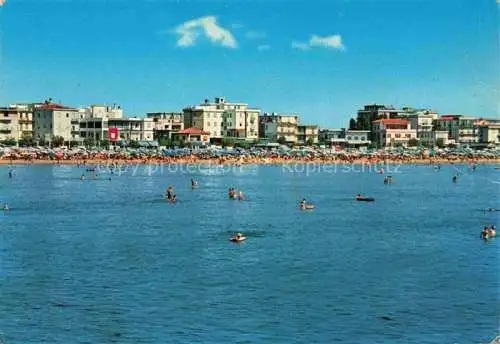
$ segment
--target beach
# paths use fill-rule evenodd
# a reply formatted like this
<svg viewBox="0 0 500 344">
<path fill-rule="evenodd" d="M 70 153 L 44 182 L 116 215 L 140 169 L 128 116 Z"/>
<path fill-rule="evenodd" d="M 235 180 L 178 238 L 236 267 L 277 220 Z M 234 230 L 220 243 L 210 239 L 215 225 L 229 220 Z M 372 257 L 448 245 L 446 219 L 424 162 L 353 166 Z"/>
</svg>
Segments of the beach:
<svg viewBox="0 0 500 344">
<path fill-rule="evenodd" d="M 187 156 L 189 157 L 135 158 L 100 158 L 58 159 L 0 159 L 0 165 L 81 165 L 85 166 L 100 165 L 124 165 L 147 164 L 189 164 L 212 165 L 264 165 L 287 164 L 357 164 L 376 165 L 399 164 L 431 165 L 442 164 L 500 164 L 500 158 L 475 158 L 454 156 L 426 158 L 422 157 L 380 158 L 356 157 L 341 158 L 335 157 L 323 157 L 317 158 L 313 157 L 299 158 L 268 157 L 232 158 L 227 157 L 217 158 L 202 158 L 195 156 Z"/>
</svg>

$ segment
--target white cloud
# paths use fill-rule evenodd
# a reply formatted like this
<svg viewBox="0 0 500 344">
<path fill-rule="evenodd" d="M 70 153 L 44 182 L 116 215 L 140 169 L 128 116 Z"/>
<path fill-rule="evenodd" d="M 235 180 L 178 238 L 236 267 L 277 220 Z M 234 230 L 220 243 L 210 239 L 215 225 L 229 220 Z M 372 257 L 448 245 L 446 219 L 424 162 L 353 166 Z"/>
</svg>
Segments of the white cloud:
<svg viewBox="0 0 500 344">
<path fill-rule="evenodd" d="M 266 38 L 266 34 L 265 32 L 255 31 L 248 31 L 247 33 L 246 31 L 245 37 L 248 39 L 262 39 Z"/>
<path fill-rule="evenodd" d="M 258 51 L 263 51 L 271 49 L 271 46 L 269 45 L 259 45 L 257 48 Z"/>
<path fill-rule="evenodd" d="M 237 48 L 237 43 L 231 32 L 217 24 L 217 18 L 213 16 L 207 16 L 187 21 L 175 28 L 175 33 L 179 35 L 177 42 L 177 46 L 184 47 L 194 46 L 201 33 L 214 44 L 218 44 L 228 48 Z"/>
<path fill-rule="evenodd" d="M 323 37 L 316 35 L 312 35 L 307 43 L 294 41 L 292 43 L 292 47 L 297 49 L 304 50 L 308 50 L 312 48 L 326 48 L 331 49 L 344 50 L 345 48 L 342 42 L 342 37 L 339 35 L 332 35 Z"/>
<path fill-rule="evenodd" d="M 309 44 L 301 42 L 293 41 L 292 44 L 292 48 L 295 48 L 301 50 L 309 50 L 310 48 Z"/>
<path fill-rule="evenodd" d="M 342 43 L 342 39 L 340 35 L 334 35 L 323 37 L 318 36 L 316 35 L 312 35 L 310 39 L 309 44 L 311 47 L 322 47 L 342 50 L 344 47 Z"/>
</svg>

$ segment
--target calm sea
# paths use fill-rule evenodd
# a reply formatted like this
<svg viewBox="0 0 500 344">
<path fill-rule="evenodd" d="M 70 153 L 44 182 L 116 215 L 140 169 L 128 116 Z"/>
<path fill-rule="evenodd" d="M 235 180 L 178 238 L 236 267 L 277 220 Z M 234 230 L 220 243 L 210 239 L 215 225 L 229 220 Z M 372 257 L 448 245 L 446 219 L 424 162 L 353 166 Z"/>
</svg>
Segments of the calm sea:
<svg viewBox="0 0 500 344">
<path fill-rule="evenodd" d="M 386 171 L 394 177 L 393 185 L 384 185 L 383 176 L 367 169 L 341 167 L 322 169 L 316 167 L 246 166 L 229 170 L 205 167 L 141 166 L 111 173 L 99 170 L 96 181 L 84 169 L 68 166 L 16 166 L 13 177 L 9 179 L 7 166 L 0 167 L 0 199 L 10 204 L 11 212 L 0 212 L 0 339 L 7 344 L 48 343 L 366 343 L 487 343 L 499 334 L 500 294 L 499 256 L 500 237 L 486 242 L 478 238 L 483 225 L 498 224 L 499 212 L 485 212 L 486 208 L 500 208 L 498 195 L 500 172 L 491 165 L 482 165 L 472 172 L 465 166 L 444 166 L 437 172 L 430 166 L 404 166 Z M 231 185 L 245 192 L 247 201 L 228 201 L 227 190 Z M 174 205 L 166 203 L 162 195 L 169 184 L 174 187 L 179 201 Z M 297 205 L 302 196 L 318 205 L 313 212 L 301 212 Z M 249 238 L 242 244 L 232 244 L 228 240 L 238 230 Z M 377 198 L 373 204 L 352 201 L 357 193 Z M 192 191 L 189 178 L 198 178 L 201 187 Z M 459 182 L 455 184 L 450 179 L 460 172 Z M 79 177 L 84 172 L 88 178 L 82 182 Z"/>
</svg>

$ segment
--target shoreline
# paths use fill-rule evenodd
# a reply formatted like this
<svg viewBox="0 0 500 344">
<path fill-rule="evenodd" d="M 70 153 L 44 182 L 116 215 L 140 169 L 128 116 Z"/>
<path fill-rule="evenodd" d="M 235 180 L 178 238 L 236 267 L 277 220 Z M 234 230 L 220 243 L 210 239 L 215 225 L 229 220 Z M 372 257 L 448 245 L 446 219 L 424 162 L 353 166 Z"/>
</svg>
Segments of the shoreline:
<svg viewBox="0 0 500 344">
<path fill-rule="evenodd" d="M 214 159 L 184 158 L 170 159 L 153 158 L 143 159 L 108 159 L 93 158 L 89 159 L 65 160 L 36 159 L 32 160 L 15 159 L 11 160 L 0 160 L 0 166 L 5 165 L 75 165 L 79 166 L 100 165 L 135 165 L 139 164 L 146 165 L 249 165 L 275 165 L 302 164 L 335 165 L 339 164 L 350 165 L 389 165 L 393 164 L 406 165 L 434 165 L 438 164 L 443 165 L 466 164 L 486 164 L 491 165 L 500 164 L 500 158 L 494 158 L 490 159 L 484 158 L 419 158 L 397 159 L 392 158 L 382 159 L 370 159 L 366 158 L 344 159 L 319 158 L 307 159 L 258 158 L 242 159 L 226 159 L 228 158 Z"/>
</svg>

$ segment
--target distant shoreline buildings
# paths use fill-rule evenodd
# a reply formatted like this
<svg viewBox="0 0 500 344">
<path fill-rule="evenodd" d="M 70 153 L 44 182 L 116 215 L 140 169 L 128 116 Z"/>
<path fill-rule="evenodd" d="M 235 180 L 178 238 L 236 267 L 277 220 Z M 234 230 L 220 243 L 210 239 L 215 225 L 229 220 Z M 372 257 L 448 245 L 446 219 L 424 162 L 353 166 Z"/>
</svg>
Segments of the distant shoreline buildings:
<svg viewBox="0 0 500 344">
<path fill-rule="evenodd" d="M 317 125 L 302 123 L 300 114 L 284 114 L 263 112 L 257 107 L 251 107 L 246 103 L 232 103 L 221 97 L 216 97 L 212 103 L 207 99 L 199 105 L 183 107 L 182 112 L 158 112 L 148 113 L 143 117 L 125 117 L 123 109 L 116 105 L 91 105 L 80 109 L 55 103 L 50 99 L 42 103 L 14 104 L 0 108 L 0 142 L 24 145 L 73 145 L 136 144 L 144 146 L 157 146 L 165 143 L 182 145 L 233 144 L 276 143 L 301 146 L 312 145 L 322 145 L 339 148 L 351 148 L 372 147 L 377 148 L 418 146 L 433 147 L 456 146 L 485 147 L 500 144 L 500 120 L 453 115 L 441 115 L 429 109 L 397 108 L 380 104 L 365 105 L 349 123 L 349 128 L 331 129 L 321 128 Z"/>
</svg>

